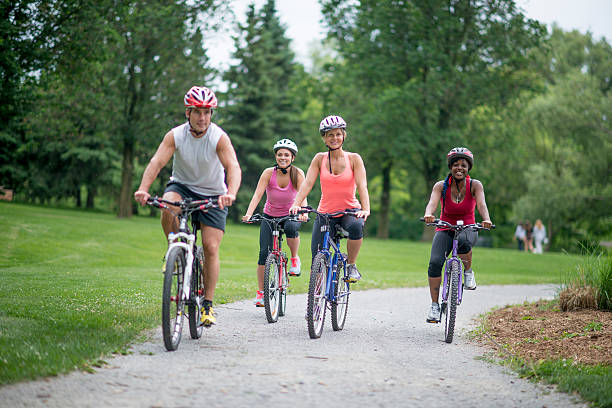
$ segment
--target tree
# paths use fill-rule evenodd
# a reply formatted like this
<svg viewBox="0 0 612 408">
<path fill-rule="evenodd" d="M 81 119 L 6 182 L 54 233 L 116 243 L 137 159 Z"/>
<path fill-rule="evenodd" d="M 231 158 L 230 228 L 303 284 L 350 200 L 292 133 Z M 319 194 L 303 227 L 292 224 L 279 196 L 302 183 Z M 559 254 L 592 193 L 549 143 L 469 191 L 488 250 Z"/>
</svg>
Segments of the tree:
<svg viewBox="0 0 612 408">
<path fill-rule="evenodd" d="M 477 106 L 488 104 L 498 105 L 506 103 L 521 90 L 532 86 L 533 77 L 525 73 L 531 57 L 529 50 L 538 46 L 545 31 L 539 23 L 525 18 L 512 0 L 463 2 L 443 0 L 431 1 L 393 2 L 378 0 L 363 0 L 358 5 L 348 0 L 322 0 L 324 15 L 329 26 L 329 35 L 338 41 L 344 75 L 351 70 L 355 90 L 368 105 L 351 103 L 347 108 L 358 107 L 352 114 L 362 146 L 372 145 L 371 140 L 381 140 L 375 146 L 378 155 L 371 162 L 369 155 L 365 157 L 367 167 L 382 175 L 380 225 L 387 225 L 393 170 L 407 163 L 421 176 L 427 192 L 418 195 L 418 200 L 425 201 L 431 187 L 445 171 L 444 153 L 465 141 L 461 131 L 470 112 Z"/>
<path fill-rule="evenodd" d="M 230 84 L 226 95 L 227 103 L 223 110 L 223 120 L 221 124 L 231 137 L 236 150 L 243 174 L 242 184 L 238 206 L 231 209 L 232 218 L 238 219 L 249 200 L 256 185 L 262 170 L 271 164 L 272 147 L 277 138 L 296 138 L 299 134 L 300 125 L 297 101 L 290 88 L 296 81 L 296 66 L 293 53 L 290 48 L 290 40 L 286 37 L 285 30 L 278 17 L 274 0 L 268 0 L 258 12 L 253 3 L 248 7 L 246 24 L 239 27 L 240 33 L 235 40 L 236 51 L 232 55 L 239 63 L 230 67 L 223 77 Z M 294 140 L 299 144 L 300 140 Z"/>
</svg>

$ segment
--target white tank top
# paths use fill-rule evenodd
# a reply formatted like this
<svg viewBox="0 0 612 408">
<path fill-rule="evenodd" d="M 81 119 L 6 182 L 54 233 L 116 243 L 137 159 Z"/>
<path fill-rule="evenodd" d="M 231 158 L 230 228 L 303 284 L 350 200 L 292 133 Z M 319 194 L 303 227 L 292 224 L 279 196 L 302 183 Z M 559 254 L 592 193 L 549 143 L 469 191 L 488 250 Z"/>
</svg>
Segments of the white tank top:
<svg viewBox="0 0 612 408">
<path fill-rule="evenodd" d="M 224 169 L 216 152 L 217 143 L 225 132 L 218 126 L 211 122 L 205 135 L 200 138 L 193 137 L 189 130 L 189 123 L 187 122 L 182 125 L 175 127 L 172 131 L 174 136 L 175 148 L 171 180 L 185 185 L 191 190 L 202 195 L 211 196 L 222 195 L 227 192 Z"/>
</svg>

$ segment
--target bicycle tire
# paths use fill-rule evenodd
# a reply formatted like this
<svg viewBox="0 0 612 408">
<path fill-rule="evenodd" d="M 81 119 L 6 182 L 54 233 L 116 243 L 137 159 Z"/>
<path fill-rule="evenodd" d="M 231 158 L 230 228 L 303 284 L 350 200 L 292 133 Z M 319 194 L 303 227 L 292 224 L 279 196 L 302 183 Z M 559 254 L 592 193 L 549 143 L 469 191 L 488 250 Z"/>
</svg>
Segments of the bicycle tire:
<svg viewBox="0 0 612 408">
<path fill-rule="evenodd" d="M 280 295 L 279 272 L 280 264 L 277 254 L 269 253 L 266 261 L 264 271 L 264 305 L 267 321 L 270 323 L 276 323 L 279 317 Z"/>
<path fill-rule="evenodd" d="M 452 261 L 450 275 L 448 290 L 448 301 L 446 310 L 445 331 L 445 343 L 452 343 L 453 339 L 457 306 L 459 273 L 459 266 L 458 261 Z"/>
<path fill-rule="evenodd" d="M 322 253 L 318 253 L 313 260 L 310 277 L 307 304 L 307 312 L 306 316 L 309 335 L 311 339 L 315 339 L 321 336 L 324 324 L 326 309 L 326 299 L 325 294 L 326 290 L 326 274 L 327 270 L 325 257 Z"/>
<path fill-rule="evenodd" d="M 341 264 L 336 265 L 336 269 L 340 265 L 340 270 L 336 273 L 337 281 L 334 288 L 335 296 L 335 301 L 331 306 L 331 321 L 333 330 L 338 331 L 343 329 L 346 320 L 348 308 L 350 289 L 349 284 L 345 279 L 347 278 L 346 267 L 346 262 L 342 261 Z"/>
<path fill-rule="evenodd" d="M 201 246 L 197 246 L 194 256 L 193 269 L 191 279 L 191 289 L 190 300 L 188 304 L 188 317 L 190 333 L 192 339 L 198 339 L 202 336 L 203 328 L 202 324 L 200 323 L 201 313 L 200 307 L 201 301 L 204 297 L 204 277 L 203 272 L 204 258 L 203 249 Z"/>
<path fill-rule="evenodd" d="M 182 289 L 185 266 L 185 256 L 184 249 L 175 246 L 169 253 L 166 260 L 164 270 L 164 280 L 162 298 L 162 331 L 165 348 L 169 351 L 173 351 L 177 349 L 181 340 L 184 317 L 184 309 L 185 303 L 181 298 Z"/>
<path fill-rule="evenodd" d="M 284 261 L 284 265 L 283 270 L 281 274 L 282 280 L 280 287 L 279 308 L 279 316 L 281 317 L 285 316 L 286 312 L 286 302 L 288 286 L 288 280 L 287 259 L 285 256 Z"/>
</svg>

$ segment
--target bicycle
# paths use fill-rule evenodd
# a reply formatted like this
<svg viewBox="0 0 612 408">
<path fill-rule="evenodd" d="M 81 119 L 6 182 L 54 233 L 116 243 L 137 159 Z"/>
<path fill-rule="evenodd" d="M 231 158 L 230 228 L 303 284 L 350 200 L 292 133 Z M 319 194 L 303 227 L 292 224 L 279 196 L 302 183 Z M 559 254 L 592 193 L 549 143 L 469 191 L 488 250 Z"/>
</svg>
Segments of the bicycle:
<svg viewBox="0 0 612 408">
<path fill-rule="evenodd" d="M 453 338 L 457 308 L 461 303 L 463 295 L 463 264 L 457 253 L 458 247 L 458 235 L 463 231 L 469 229 L 476 231 L 486 229 L 480 223 L 464 225 L 461 219 L 454 225 L 439 219 L 435 219 L 433 223 L 427 223 L 426 225 L 448 229 L 453 231 L 452 251 L 447 256 L 445 261 L 443 285 L 442 286 L 442 295 L 440 309 L 440 316 L 445 315 L 445 343 L 452 343 Z M 424 222 L 424 216 L 419 219 Z M 491 229 L 496 227 L 492 224 Z"/>
<path fill-rule="evenodd" d="M 165 348 L 169 351 L 173 351 L 177 349 L 181 340 L 186 305 L 191 339 L 200 339 L 204 325 L 200 322 L 201 314 L 201 309 L 204 297 L 204 254 L 202 246 L 197 245 L 197 237 L 200 223 L 191 218 L 192 213 L 199 210 L 206 211 L 211 208 L 218 208 L 217 199 L 195 200 L 188 198 L 175 202 L 157 197 L 147 199 L 147 204 L 169 212 L 179 219 L 179 233 L 172 232 L 168 236 L 168 249 L 165 255 L 163 269 L 164 279 L 162 295 L 162 331 Z M 168 205 L 179 207 L 181 211 L 177 215 Z M 192 228 L 188 226 L 191 219 Z"/>
<path fill-rule="evenodd" d="M 319 338 L 322 333 L 327 308 L 330 308 L 332 327 L 334 331 L 342 330 L 345 324 L 348 308 L 350 292 L 347 268 L 348 259 L 347 254 L 341 252 L 340 245 L 340 240 L 348 237 L 348 232 L 337 223 L 332 235 L 329 230 L 330 218 L 342 215 L 356 216 L 353 211 L 340 211 L 328 214 L 319 212 L 309 207 L 303 207 L 297 213 L 305 213 L 312 212 L 321 216 L 324 221 L 320 231 L 324 233 L 322 244 L 312 263 L 308 292 L 306 317 L 309 335 L 311 339 Z"/>
<path fill-rule="evenodd" d="M 284 221 L 289 220 L 297 221 L 296 216 L 292 215 L 276 218 L 267 218 L 259 214 L 253 214 L 246 223 L 267 222 L 272 231 L 273 241 L 273 246 L 266 259 L 264 270 L 264 306 L 267 320 L 270 324 L 277 322 L 279 317 L 285 316 L 287 291 L 289 286 L 288 261 L 287 255 L 282 250 L 282 243 L 284 231 L 281 225 Z"/>
</svg>

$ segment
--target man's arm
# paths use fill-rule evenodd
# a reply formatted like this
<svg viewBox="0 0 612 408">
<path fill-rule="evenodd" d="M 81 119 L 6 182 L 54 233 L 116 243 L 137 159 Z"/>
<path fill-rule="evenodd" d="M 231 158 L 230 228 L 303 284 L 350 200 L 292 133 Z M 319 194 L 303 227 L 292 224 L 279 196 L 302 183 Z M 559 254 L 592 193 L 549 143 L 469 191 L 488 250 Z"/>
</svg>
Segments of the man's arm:
<svg viewBox="0 0 612 408">
<path fill-rule="evenodd" d="M 155 180 L 160 171 L 168 162 L 174 153 L 175 149 L 175 145 L 173 132 L 169 131 L 164 137 L 157 150 L 144 171 L 140 185 L 138 189 L 134 194 L 135 200 L 144 206 L 150 195 L 148 191 L 150 187 Z"/>
<path fill-rule="evenodd" d="M 223 134 L 217 144 L 216 151 L 219 158 L 226 172 L 226 176 L 228 191 L 226 194 L 219 197 L 219 207 L 222 209 L 227 206 L 231 206 L 235 200 L 241 183 L 241 169 L 234 149 L 230 139 L 226 134 Z"/>
</svg>

